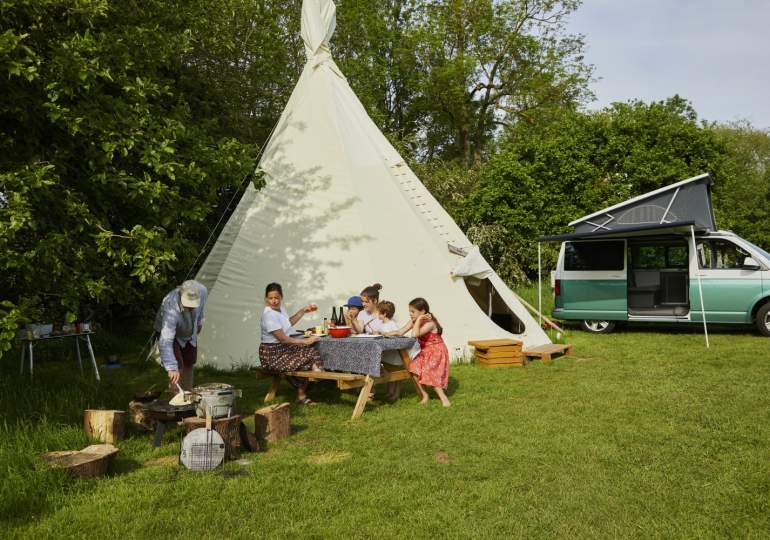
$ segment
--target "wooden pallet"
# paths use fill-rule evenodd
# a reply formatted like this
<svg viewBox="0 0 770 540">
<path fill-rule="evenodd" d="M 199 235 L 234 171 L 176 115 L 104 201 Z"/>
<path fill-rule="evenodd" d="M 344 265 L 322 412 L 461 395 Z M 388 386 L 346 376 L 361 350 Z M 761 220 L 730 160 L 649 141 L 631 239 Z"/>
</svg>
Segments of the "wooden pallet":
<svg viewBox="0 0 770 540">
<path fill-rule="evenodd" d="M 572 344 L 546 344 L 527 349 L 523 351 L 523 354 L 531 358 L 538 358 L 542 359 L 544 363 L 550 363 L 554 355 L 563 356 L 568 356 L 572 354 Z"/>
</svg>

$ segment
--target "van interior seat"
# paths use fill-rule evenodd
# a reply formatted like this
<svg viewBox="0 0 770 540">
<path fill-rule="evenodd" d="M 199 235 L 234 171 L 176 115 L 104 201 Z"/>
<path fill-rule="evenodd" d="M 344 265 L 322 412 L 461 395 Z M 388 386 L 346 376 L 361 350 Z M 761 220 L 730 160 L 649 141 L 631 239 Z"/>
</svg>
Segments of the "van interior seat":
<svg viewBox="0 0 770 540">
<path fill-rule="evenodd" d="M 628 289 L 638 291 L 652 291 L 660 289 L 660 270 L 656 269 L 640 269 L 632 271 L 633 285 Z"/>
</svg>

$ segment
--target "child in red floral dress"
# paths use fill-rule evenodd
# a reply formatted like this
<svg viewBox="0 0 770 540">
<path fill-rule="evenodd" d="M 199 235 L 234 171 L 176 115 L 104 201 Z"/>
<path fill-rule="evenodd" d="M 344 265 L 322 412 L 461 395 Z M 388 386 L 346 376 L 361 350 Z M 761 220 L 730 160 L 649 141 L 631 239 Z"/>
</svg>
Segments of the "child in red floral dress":
<svg viewBox="0 0 770 540">
<path fill-rule="evenodd" d="M 443 330 L 436 317 L 431 314 L 429 306 L 426 300 L 422 298 L 416 298 L 409 303 L 410 322 L 396 332 L 401 335 L 410 330 L 411 336 L 417 338 L 421 349 L 420 351 L 409 364 L 409 370 L 419 385 L 432 386 L 444 407 L 451 407 L 450 402 L 444 391 L 448 384 L 449 355 L 448 350 L 441 336 Z M 430 399 L 426 390 L 420 387 L 421 395 L 420 404 L 425 404 Z"/>
</svg>

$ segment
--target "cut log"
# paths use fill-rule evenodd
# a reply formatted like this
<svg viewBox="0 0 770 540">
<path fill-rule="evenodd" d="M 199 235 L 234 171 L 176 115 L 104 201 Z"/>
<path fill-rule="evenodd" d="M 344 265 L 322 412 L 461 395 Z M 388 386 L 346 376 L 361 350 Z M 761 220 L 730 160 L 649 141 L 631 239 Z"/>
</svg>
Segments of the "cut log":
<svg viewBox="0 0 770 540">
<path fill-rule="evenodd" d="M 234 460 L 240 458 L 241 444 L 240 424 L 243 416 L 237 415 L 234 416 L 212 419 L 212 426 L 214 430 L 220 434 L 225 444 L 225 460 Z M 190 417 L 182 419 L 187 434 L 195 429 L 206 427 L 206 418 Z"/>
<path fill-rule="evenodd" d="M 290 436 L 290 407 L 289 403 L 282 403 L 262 408 L 255 412 L 255 431 L 258 439 L 270 442 L 274 442 Z"/>
<path fill-rule="evenodd" d="M 114 446 L 110 444 L 98 444 L 89 446 L 82 450 L 78 451 L 56 451 L 43 454 L 42 457 L 53 467 L 63 468 L 73 475 L 83 477 L 95 477 L 102 476 L 107 473 L 111 458 L 120 451 Z"/>
<path fill-rule="evenodd" d="M 90 409 L 85 411 L 84 416 L 84 429 L 87 435 L 99 441 L 112 444 L 123 439 L 125 430 L 125 419 L 126 415 L 125 411 L 111 410 L 96 410 Z"/>
<path fill-rule="evenodd" d="M 155 431 L 155 421 L 148 415 L 145 402 L 136 401 L 132 401 L 129 403 L 128 414 L 128 421 L 135 426 L 146 431 Z"/>
</svg>

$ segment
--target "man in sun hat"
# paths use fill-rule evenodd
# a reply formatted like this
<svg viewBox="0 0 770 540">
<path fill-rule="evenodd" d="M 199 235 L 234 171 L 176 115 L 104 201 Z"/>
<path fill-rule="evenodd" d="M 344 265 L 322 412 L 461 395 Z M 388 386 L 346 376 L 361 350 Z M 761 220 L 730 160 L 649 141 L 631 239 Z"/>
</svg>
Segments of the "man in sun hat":
<svg viewBox="0 0 770 540">
<path fill-rule="evenodd" d="M 168 374 L 170 389 L 175 394 L 178 390 L 175 385 L 179 384 L 185 390 L 191 390 L 193 385 L 193 367 L 197 359 L 197 339 L 204 323 L 204 308 L 208 291 L 204 285 L 194 280 L 187 280 L 166 295 L 156 315 L 154 328 L 158 336 L 158 343 L 161 364 Z"/>
<path fill-rule="evenodd" d="M 346 325 L 351 326 L 352 333 L 357 333 L 352 321 L 356 319 L 358 315 L 363 308 L 363 304 L 362 299 L 358 296 L 351 296 L 343 307 L 347 308 L 347 312 L 345 313 L 345 317 Z"/>
</svg>

